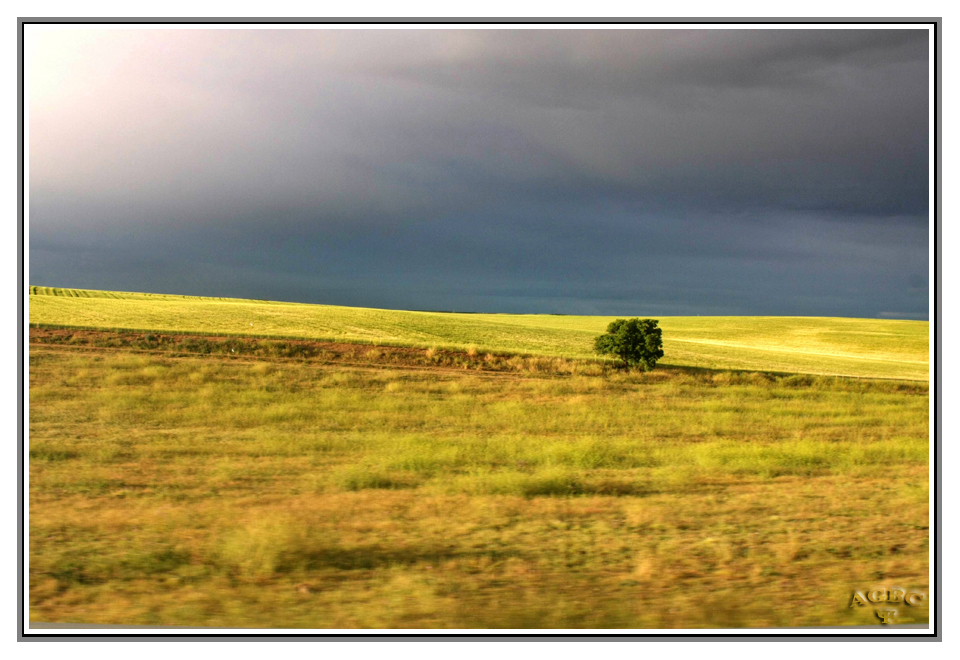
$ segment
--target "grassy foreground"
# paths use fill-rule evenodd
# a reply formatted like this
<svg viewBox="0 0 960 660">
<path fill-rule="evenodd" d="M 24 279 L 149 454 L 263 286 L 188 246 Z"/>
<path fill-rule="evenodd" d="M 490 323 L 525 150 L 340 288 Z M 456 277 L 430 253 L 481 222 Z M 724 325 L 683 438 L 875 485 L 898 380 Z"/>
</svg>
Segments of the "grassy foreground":
<svg viewBox="0 0 960 660">
<path fill-rule="evenodd" d="M 928 392 L 927 383 L 659 370 L 648 374 L 550 375 L 352 367 L 267 357 L 191 357 L 32 344 L 29 359 L 29 617 L 33 621 L 222 626 L 353 628 L 538 628 L 765 627 L 880 623 L 871 608 L 849 608 L 852 591 L 890 586 L 928 591 Z M 30 317 L 90 312 L 81 323 L 110 324 L 128 312 L 140 325 L 173 318 L 162 301 L 112 300 L 118 307 L 57 307 L 38 302 L 55 296 L 34 296 Z M 194 324 L 242 318 L 236 308 L 173 301 Z M 244 302 L 239 309 L 280 329 L 303 309 Z M 518 336 L 577 337 L 576 332 L 519 326 Z M 927 607 L 901 608 L 899 623 L 927 621 Z"/>
<path fill-rule="evenodd" d="M 30 287 L 29 314 L 30 323 L 95 328 L 117 328 L 177 332 L 307 338 L 408 346 L 466 348 L 572 358 L 593 358 L 592 341 L 614 317 L 413 312 L 246 300 Z M 929 322 L 863 319 L 787 317 L 659 317 L 664 337 L 664 365 L 721 369 L 924 380 L 929 378 Z"/>
</svg>

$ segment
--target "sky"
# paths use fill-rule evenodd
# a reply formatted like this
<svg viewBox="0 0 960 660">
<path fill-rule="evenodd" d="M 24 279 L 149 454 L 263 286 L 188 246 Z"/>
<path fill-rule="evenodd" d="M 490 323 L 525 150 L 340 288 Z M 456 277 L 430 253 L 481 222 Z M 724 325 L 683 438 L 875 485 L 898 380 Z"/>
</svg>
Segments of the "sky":
<svg viewBox="0 0 960 660">
<path fill-rule="evenodd" d="M 29 29 L 25 43 L 27 86 L 29 283 L 35 285 L 265 299 L 386 308 L 479 312 L 627 315 L 794 315 L 928 319 L 929 308 L 929 59 L 927 30 L 768 29 L 454 30 Z"/>
</svg>

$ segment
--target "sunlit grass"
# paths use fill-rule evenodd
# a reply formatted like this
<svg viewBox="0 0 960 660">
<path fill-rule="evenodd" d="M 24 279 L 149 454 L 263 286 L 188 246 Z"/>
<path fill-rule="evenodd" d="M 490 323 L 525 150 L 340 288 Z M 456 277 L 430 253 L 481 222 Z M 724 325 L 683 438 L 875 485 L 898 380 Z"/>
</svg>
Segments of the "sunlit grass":
<svg viewBox="0 0 960 660">
<path fill-rule="evenodd" d="M 429 347 L 454 347 L 475 352 L 502 351 L 573 358 L 594 357 L 592 341 L 614 317 L 488 314 L 457 314 L 387 310 L 230 299 L 30 287 L 29 318 L 31 323 L 88 327 L 307 338 Z M 661 364 L 709 368 L 927 380 L 929 359 L 929 322 L 863 319 L 786 317 L 658 317 L 663 331 L 665 356 Z"/>
<path fill-rule="evenodd" d="M 893 584 L 922 590 L 928 588 L 928 393 L 926 383 L 753 374 L 664 372 L 585 376 L 487 375 L 337 367 L 264 358 L 253 361 L 112 353 L 85 355 L 32 346 L 29 395 L 30 619 L 36 621 L 279 627 L 760 627 L 878 623 L 875 614 L 848 608 L 851 591 Z M 926 608 L 901 613 L 925 622 Z"/>
</svg>

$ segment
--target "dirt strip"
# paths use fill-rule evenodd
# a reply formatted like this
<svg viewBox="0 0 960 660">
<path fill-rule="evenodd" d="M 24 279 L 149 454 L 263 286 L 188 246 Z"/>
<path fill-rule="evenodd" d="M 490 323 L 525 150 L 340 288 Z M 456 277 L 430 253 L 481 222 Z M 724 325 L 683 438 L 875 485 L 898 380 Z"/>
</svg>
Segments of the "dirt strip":
<svg viewBox="0 0 960 660">
<path fill-rule="evenodd" d="M 457 373 L 472 372 L 503 374 L 527 374 L 560 375 L 576 373 L 595 373 L 600 375 L 613 368 L 602 363 L 558 358 L 401 347 L 321 341 L 151 333 L 132 331 L 113 331 L 53 328 L 29 328 L 30 347 L 82 351 L 117 351 L 159 354 L 174 357 L 205 357 L 283 360 L 355 367 L 398 368 L 440 370 Z"/>
</svg>

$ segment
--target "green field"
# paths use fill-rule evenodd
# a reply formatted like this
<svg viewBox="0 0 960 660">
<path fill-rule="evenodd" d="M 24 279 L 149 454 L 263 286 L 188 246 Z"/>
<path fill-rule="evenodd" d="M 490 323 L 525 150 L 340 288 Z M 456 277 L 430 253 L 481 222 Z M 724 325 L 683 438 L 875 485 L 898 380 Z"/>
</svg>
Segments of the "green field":
<svg viewBox="0 0 960 660">
<path fill-rule="evenodd" d="M 576 358 L 593 358 L 592 341 L 614 317 L 445 313 L 400 311 L 246 300 L 30 287 L 29 323 L 97 328 L 118 328 L 176 332 L 310 338 L 392 345 L 452 347 Z M 929 323 L 918 321 L 793 317 L 659 317 L 664 339 L 663 365 L 720 369 L 925 380 L 929 377 Z"/>
<path fill-rule="evenodd" d="M 798 318 L 662 318 L 667 368 L 645 373 L 621 371 L 595 359 L 589 348 L 609 318 L 424 313 L 222 299 L 31 288 L 29 366 L 29 619 L 44 622 L 279 628 L 709 628 L 880 625 L 873 607 L 850 607 L 852 592 L 890 587 L 929 593 L 929 397 L 926 322 Z M 899 608 L 898 623 L 927 623 L 925 605 Z M 309 343 L 279 337 L 337 340 Z"/>
</svg>

